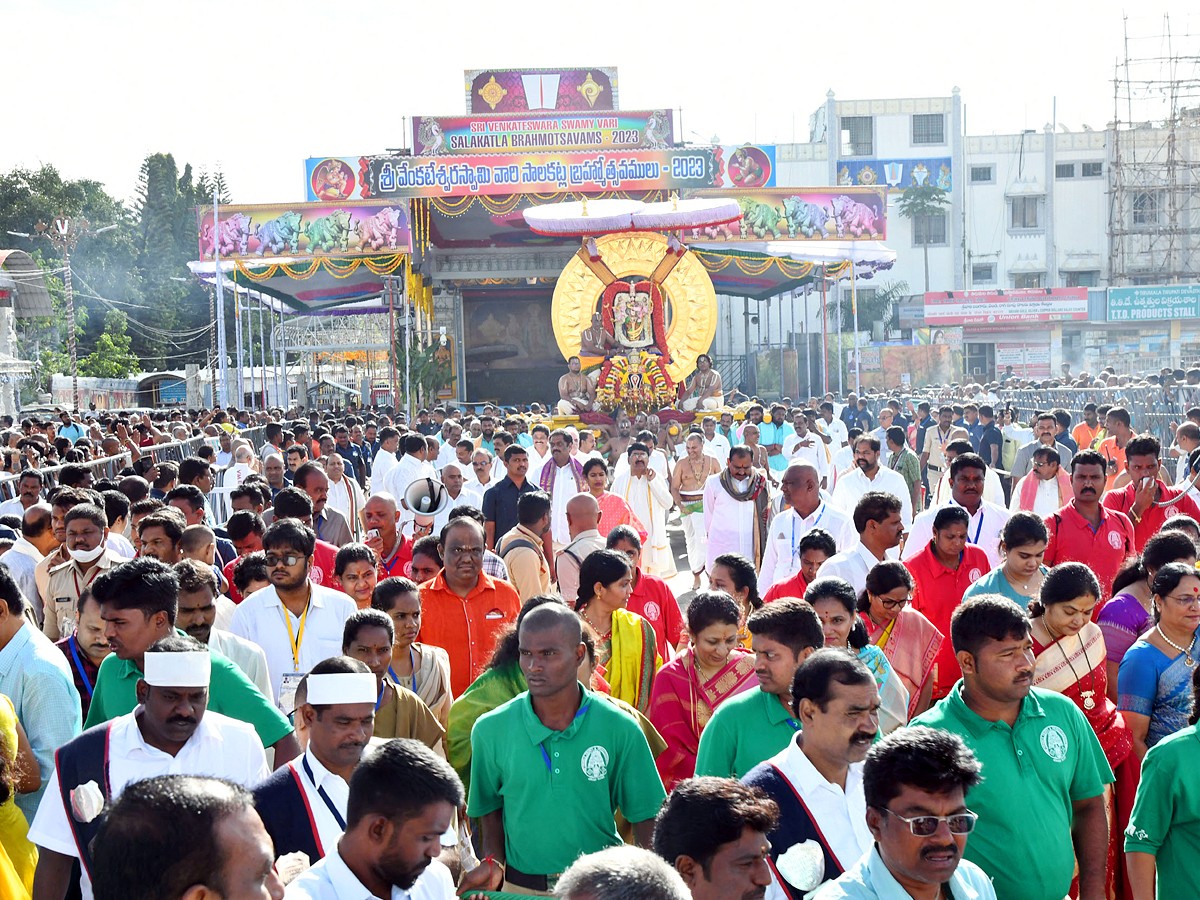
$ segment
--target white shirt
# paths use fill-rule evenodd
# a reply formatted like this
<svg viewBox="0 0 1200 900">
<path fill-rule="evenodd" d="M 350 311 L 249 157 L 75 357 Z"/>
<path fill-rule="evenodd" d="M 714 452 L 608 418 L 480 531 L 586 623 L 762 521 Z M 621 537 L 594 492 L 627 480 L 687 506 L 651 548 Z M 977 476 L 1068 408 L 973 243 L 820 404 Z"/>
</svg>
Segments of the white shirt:
<svg viewBox="0 0 1200 900">
<path fill-rule="evenodd" d="M 992 569 L 1000 564 L 999 542 L 1001 533 L 1011 514 L 1006 508 L 983 500 L 969 523 L 967 540 L 985 551 Z M 958 505 L 952 498 L 940 507 L 932 507 L 917 516 L 913 522 L 901 559 L 908 560 L 919 554 L 933 537 L 933 522 L 938 511 L 946 506 Z"/>
<path fill-rule="evenodd" d="M 571 461 L 559 468 L 550 456 L 543 469 L 526 477 L 535 486 L 540 485 L 542 475 L 546 465 L 554 470 L 551 486 L 551 528 L 553 540 L 556 544 L 564 545 L 571 540 L 566 517 L 566 507 L 569 500 L 581 492 L 580 487 L 576 482 Z M 581 477 L 586 491 L 586 480 Z"/>
<path fill-rule="evenodd" d="M 856 464 L 853 469 L 840 477 L 832 495 L 834 504 L 848 515 L 853 516 L 856 505 L 863 495 L 869 491 L 885 491 L 897 497 L 901 503 L 901 518 L 906 527 L 913 521 L 913 512 L 910 492 L 907 483 L 899 473 L 880 465 L 877 470 L 874 479 L 869 479 Z"/>
<path fill-rule="evenodd" d="M 448 442 L 443 442 L 439 450 L 438 456 L 433 464 L 439 469 L 447 463 L 457 460 L 457 454 L 456 445 Z M 404 456 L 398 456 L 398 460 L 403 460 Z"/>
<path fill-rule="evenodd" d="M 329 771 L 316 757 L 309 748 L 300 758 L 292 760 L 288 763 L 304 790 L 317 830 L 321 846 L 327 849 L 336 847 L 343 833 L 343 829 L 319 793 L 322 788 L 344 821 L 346 817 L 349 791 L 348 783 L 341 777 Z M 313 774 L 310 779 L 304 763 Z"/>
<path fill-rule="evenodd" d="M 124 535 L 110 531 L 109 535 L 105 543 L 108 550 L 126 560 L 134 558 L 136 552 L 132 544 Z"/>
<path fill-rule="evenodd" d="M 1013 491 L 1009 507 L 1011 512 L 1021 511 L 1022 484 L 1026 478 L 1037 479 L 1037 490 L 1035 495 L 1032 512 L 1043 518 L 1055 513 L 1063 505 L 1059 502 L 1058 479 L 1045 480 L 1037 478 L 1037 475 L 1031 472 L 1019 481 Z"/>
<path fill-rule="evenodd" d="M 374 490 L 378 490 L 384 482 L 387 472 L 396 465 L 398 461 L 395 453 L 386 450 L 381 447 L 376 453 L 372 461 L 371 482 Z"/>
<path fill-rule="evenodd" d="M 796 736 L 784 750 L 769 759 L 768 763 L 775 766 L 797 792 L 828 842 L 829 848 L 844 870 L 854 865 L 875 844 L 865 820 L 866 807 L 863 786 L 863 762 L 851 763 L 848 770 L 845 789 L 826 780 L 817 770 L 800 749 L 801 734 Z M 774 878 L 765 895 L 772 900 L 781 900 L 786 896 Z M 832 877 L 827 872 L 826 881 Z"/>
<path fill-rule="evenodd" d="M 109 741 L 109 781 L 113 800 L 117 799 L 128 784 L 156 776 L 181 774 L 209 776 L 227 779 L 250 789 L 257 785 L 270 774 L 262 744 L 252 726 L 211 711 L 206 711 L 192 736 L 175 757 L 146 743 L 136 723 L 136 711 L 112 719 Z M 50 779 L 29 831 L 29 840 L 39 846 L 76 858 L 78 851 L 62 800 L 56 771 Z M 84 871 L 81 881 L 83 898 L 89 900 L 92 896 L 90 879 Z"/>
<path fill-rule="evenodd" d="M 860 543 L 850 549 L 840 552 L 823 563 L 816 573 L 818 578 L 829 577 L 840 577 L 852 585 L 856 594 L 861 594 L 865 589 L 866 576 L 871 569 L 880 562 L 869 549 Z M 885 555 L 885 559 L 890 558 L 890 552 Z"/>
<path fill-rule="evenodd" d="M 738 501 L 731 497 L 721 484 L 721 473 L 715 473 L 706 479 L 703 495 L 703 510 L 706 532 L 708 537 L 706 567 L 711 573 L 716 557 L 726 553 L 737 553 L 754 562 L 755 556 L 755 503 L 749 500 Z M 745 479 L 740 482 L 734 481 L 734 487 L 740 491 L 748 489 L 750 479 Z"/>
<path fill-rule="evenodd" d="M 412 482 L 420 478 L 428 477 L 436 479 L 437 475 L 432 465 L 427 462 L 409 454 L 405 454 L 386 474 L 384 478 L 375 489 L 389 492 L 396 500 L 398 505 L 403 498 L 406 490 Z M 452 448 L 448 462 L 457 460 Z"/>
<path fill-rule="evenodd" d="M 838 419 L 835 412 L 835 418 L 829 422 L 825 422 L 822 416 L 816 425 L 821 429 L 831 438 L 832 442 L 830 445 L 831 449 L 836 450 L 848 444 L 848 430 L 844 422 Z"/>
<path fill-rule="evenodd" d="M 715 433 L 712 439 L 705 438 L 705 454 L 717 459 L 722 468 L 726 467 L 727 462 L 731 449 L 730 443 L 726 437 L 719 433 Z"/>
<path fill-rule="evenodd" d="M 311 601 L 305 617 L 303 636 L 299 633 L 300 619 L 283 606 L 274 586 L 270 585 L 246 597 L 235 611 L 229 629 L 232 633 L 255 643 L 264 651 L 267 661 L 271 687 L 270 698 L 279 704 L 281 683 L 285 673 L 307 673 L 317 662 L 341 654 L 344 622 L 356 609 L 355 603 L 346 594 L 317 585 L 311 585 Z M 298 663 L 293 656 L 292 640 L 284 616 L 291 621 L 291 633 L 299 641 Z"/>
<path fill-rule="evenodd" d="M 1005 506 L 1004 490 L 996 470 L 989 466 L 985 473 L 983 500 L 1001 506 Z M 934 493 L 932 505 L 940 506 L 947 502 L 952 495 L 949 466 L 943 472 L 940 480 L 934 488 Z M 1051 512 L 1055 511 L 1060 507 L 1056 506 Z"/>
<path fill-rule="evenodd" d="M 774 518 L 768 531 L 758 581 L 760 591 L 765 593 L 766 589 L 795 575 L 800 569 L 800 556 L 799 545 L 803 537 L 815 527 L 820 527 L 833 537 L 838 550 L 850 549 L 860 541 L 850 517 L 823 500 L 809 516 L 803 518 L 791 507 Z"/>
<path fill-rule="evenodd" d="M 375 896 L 364 886 L 347 866 L 338 852 L 331 852 L 288 885 L 285 894 L 285 900 L 376 900 Z M 418 878 L 411 889 L 407 891 L 393 886 L 390 900 L 453 900 L 456 895 L 452 877 L 447 867 L 435 858 Z"/>
<path fill-rule="evenodd" d="M 783 455 L 790 462 L 809 462 L 816 468 L 819 476 L 828 479 L 830 464 L 830 455 L 824 442 L 816 435 L 809 431 L 803 437 L 793 434 L 788 436 L 784 441 L 782 448 Z M 806 441 L 809 446 L 799 446 Z"/>
<path fill-rule="evenodd" d="M 434 517 L 432 534 L 440 534 L 441 529 L 448 523 L 451 510 L 460 505 L 468 504 L 478 509 L 482 509 L 482 491 L 477 482 L 468 482 L 464 480 L 457 498 L 453 498 L 446 508 Z"/>
<path fill-rule="evenodd" d="M 257 645 L 215 625 L 210 631 L 208 643 L 209 649 L 230 658 L 267 698 L 271 696 L 271 684 L 265 652 Z"/>
<path fill-rule="evenodd" d="M 18 496 L 0 503 L 0 516 L 7 515 L 14 515 L 22 518 L 26 508 L 22 504 L 21 500 Z"/>
</svg>

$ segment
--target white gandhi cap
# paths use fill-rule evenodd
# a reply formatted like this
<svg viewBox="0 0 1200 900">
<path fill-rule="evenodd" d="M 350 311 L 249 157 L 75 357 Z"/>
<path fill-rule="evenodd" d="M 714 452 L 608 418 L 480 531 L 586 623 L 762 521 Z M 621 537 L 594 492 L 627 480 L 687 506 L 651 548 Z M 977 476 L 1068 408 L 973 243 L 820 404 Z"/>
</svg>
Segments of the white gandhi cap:
<svg viewBox="0 0 1200 900">
<path fill-rule="evenodd" d="M 311 674 L 307 676 L 307 687 L 306 702 L 311 705 L 353 704 L 362 703 L 376 703 L 378 696 L 375 676 L 371 673 L 356 673 Z"/>
<path fill-rule="evenodd" d="M 211 657 L 208 651 L 186 651 L 184 652 L 147 652 L 144 656 L 144 668 L 143 679 L 148 685 L 164 687 L 209 687 L 211 672 Z"/>
</svg>

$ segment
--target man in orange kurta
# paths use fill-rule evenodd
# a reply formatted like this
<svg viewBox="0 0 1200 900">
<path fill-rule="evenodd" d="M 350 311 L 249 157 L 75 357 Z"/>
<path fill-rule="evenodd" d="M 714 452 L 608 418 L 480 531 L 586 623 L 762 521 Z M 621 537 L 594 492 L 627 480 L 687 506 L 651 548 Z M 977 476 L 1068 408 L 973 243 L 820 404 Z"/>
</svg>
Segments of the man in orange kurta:
<svg viewBox="0 0 1200 900">
<path fill-rule="evenodd" d="M 508 582 L 491 578 L 482 571 L 484 544 L 483 529 L 471 518 L 454 519 L 447 527 L 441 549 L 445 565 L 436 577 L 420 586 L 422 620 L 419 635 L 421 642 L 444 648 L 450 659 L 452 693 L 459 697 L 486 667 L 499 635 L 508 624 L 515 622 L 521 603 L 518 593 Z"/>
</svg>

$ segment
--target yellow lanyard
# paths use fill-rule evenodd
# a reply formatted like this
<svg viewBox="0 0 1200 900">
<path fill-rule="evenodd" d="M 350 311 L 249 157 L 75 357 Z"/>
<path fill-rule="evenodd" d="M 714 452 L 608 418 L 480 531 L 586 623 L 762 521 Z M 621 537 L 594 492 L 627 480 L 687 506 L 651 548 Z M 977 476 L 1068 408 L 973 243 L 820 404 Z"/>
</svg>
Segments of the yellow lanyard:
<svg viewBox="0 0 1200 900">
<path fill-rule="evenodd" d="M 292 651 L 295 672 L 300 672 L 299 656 L 303 639 L 307 613 L 310 607 L 311 599 L 306 605 L 305 609 L 299 619 L 298 631 L 294 632 L 291 620 L 291 615 L 285 605 L 281 610 L 288 630 L 290 646 Z"/>
</svg>

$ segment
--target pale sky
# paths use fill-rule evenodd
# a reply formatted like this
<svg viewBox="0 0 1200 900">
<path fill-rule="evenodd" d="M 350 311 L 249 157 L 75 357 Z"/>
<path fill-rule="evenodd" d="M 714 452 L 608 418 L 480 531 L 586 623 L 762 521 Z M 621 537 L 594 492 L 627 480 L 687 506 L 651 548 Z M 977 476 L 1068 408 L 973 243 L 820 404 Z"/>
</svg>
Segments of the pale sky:
<svg viewBox="0 0 1200 900">
<path fill-rule="evenodd" d="M 367 154 L 405 145 L 403 116 L 464 114 L 464 69 L 616 65 L 622 108 L 682 108 L 682 138 L 700 142 L 718 135 L 723 143 L 805 141 L 808 117 L 832 88 L 839 99 L 944 96 L 961 87 L 969 134 L 1014 133 L 1049 123 L 1056 97 L 1058 121 L 1077 131 L 1084 122 L 1099 131 L 1113 116 L 1113 64 L 1123 53 L 1123 6 L 1113 0 L 1006 0 L 994 3 L 814 2 L 810 0 L 696 0 L 686 3 L 497 0 L 277 1 L 0 0 L 6 99 L 0 127 L 0 170 L 51 163 L 69 178 L 95 178 L 117 197 L 132 198 L 141 161 L 150 152 L 171 152 L 180 164 L 224 169 L 235 203 L 292 202 L 304 199 L 304 159 L 310 156 Z M 1142 39 L 1131 48 L 1147 56 L 1163 52 L 1164 14 L 1170 14 L 1175 52 L 1200 53 L 1200 12 L 1184 0 L 1154 0 L 1131 6 L 1129 31 Z"/>
</svg>

